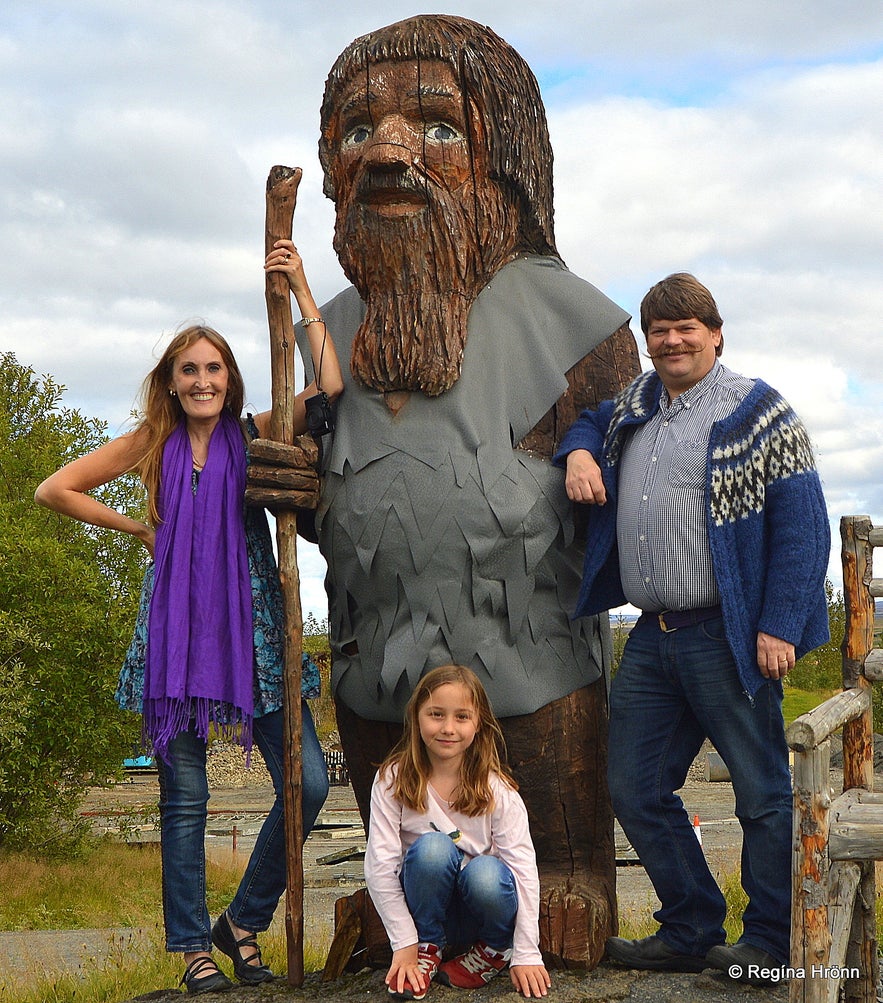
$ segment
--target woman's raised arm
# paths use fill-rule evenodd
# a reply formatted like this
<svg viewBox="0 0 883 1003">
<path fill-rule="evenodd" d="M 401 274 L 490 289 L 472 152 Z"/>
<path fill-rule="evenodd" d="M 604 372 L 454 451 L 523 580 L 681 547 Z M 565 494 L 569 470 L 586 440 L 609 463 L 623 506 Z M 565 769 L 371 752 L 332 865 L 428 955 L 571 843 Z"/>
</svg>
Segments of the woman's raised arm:
<svg viewBox="0 0 883 1003">
<path fill-rule="evenodd" d="M 145 454 L 147 434 L 140 429 L 119 437 L 66 465 L 45 479 L 36 489 L 35 500 L 38 504 L 85 523 L 130 534 L 141 540 L 152 555 L 155 532 L 153 528 L 116 511 L 91 496 L 88 492 L 113 480 L 136 467 Z"/>
</svg>

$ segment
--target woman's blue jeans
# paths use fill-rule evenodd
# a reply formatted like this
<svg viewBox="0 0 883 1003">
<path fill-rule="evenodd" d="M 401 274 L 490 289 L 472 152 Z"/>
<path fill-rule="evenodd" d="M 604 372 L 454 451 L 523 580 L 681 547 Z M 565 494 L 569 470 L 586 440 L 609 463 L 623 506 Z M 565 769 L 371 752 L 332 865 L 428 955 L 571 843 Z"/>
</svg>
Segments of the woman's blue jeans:
<svg viewBox="0 0 883 1003">
<path fill-rule="evenodd" d="M 169 763 L 159 762 L 163 908 L 167 951 L 171 952 L 211 951 L 211 920 L 206 901 L 205 834 L 209 793 L 206 772 L 206 744 L 192 729 L 177 736 L 169 746 Z M 271 776 L 276 799 L 257 837 L 245 872 L 228 911 L 233 923 L 245 930 L 259 932 L 267 930 L 286 884 L 286 864 L 283 795 L 283 715 L 281 710 L 253 719 L 253 735 Z M 302 701 L 303 738 L 302 745 L 302 806 L 304 839 L 309 834 L 328 793 L 327 769 L 308 706 Z"/>
<path fill-rule="evenodd" d="M 681 788 L 706 735 L 728 765 L 736 800 L 736 813 L 743 831 L 741 882 L 749 900 L 744 912 L 742 940 L 761 948 L 785 963 L 789 960 L 792 796 L 782 713 L 782 685 L 777 681 L 764 683 L 751 700 L 743 691 L 720 618 L 665 634 L 654 617 L 645 616 L 633 627 L 611 687 L 608 777 L 614 811 L 652 881 L 662 907 L 656 914 L 660 938 L 677 952 L 702 958 L 711 947 L 724 942 L 725 900 L 709 869 L 680 797 L 674 792 Z"/>
<path fill-rule="evenodd" d="M 463 855 L 449 835 L 430 831 L 420 836 L 406 851 L 400 875 L 407 904 L 417 929 L 419 941 L 433 943 L 441 950 L 446 944 L 469 946 L 479 939 L 499 952 L 512 946 L 518 902 L 514 877 L 508 866 L 497 857 L 486 855 L 474 857 L 461 869 Z"/>
</svg>

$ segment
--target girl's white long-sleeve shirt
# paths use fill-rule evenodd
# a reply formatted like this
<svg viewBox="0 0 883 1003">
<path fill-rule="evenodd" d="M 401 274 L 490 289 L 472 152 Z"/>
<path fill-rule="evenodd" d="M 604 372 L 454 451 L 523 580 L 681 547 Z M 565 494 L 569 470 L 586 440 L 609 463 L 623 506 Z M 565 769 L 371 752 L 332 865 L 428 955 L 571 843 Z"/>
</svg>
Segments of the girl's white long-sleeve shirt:
<svg viewBox="0 0 883 1003">
<path fill-rule="evenodd" d="M 538 913 L 539 909 L 539 882 L 535 853 L 529 830 L 527 813 L 522 798 L 494 773 L 490 776 L 495 808 L 491 812 L 473 817 L 454 811 L 429 786 L 427 811 L 422 813 L 406 807 L 392 796 L 391 788 L 395 774 L 395 766 L 383 780 L 377 774 L 372 787 L 369 833 L 364 867 L 366 883 L 373 902 L 382 920 L 394 951 L 418 942 L 417 930 L 407 906 L 399 876 L 406 851 L 423 834 L 432 831 L 461 832 L 456 845 L 464 853 L 463 866 L 477 855 L 495 855 L 508 866 L 514 876 L 518 900 L 511 965 L 539 965 L 543 963 L 539 947 Z"/>
</svg>

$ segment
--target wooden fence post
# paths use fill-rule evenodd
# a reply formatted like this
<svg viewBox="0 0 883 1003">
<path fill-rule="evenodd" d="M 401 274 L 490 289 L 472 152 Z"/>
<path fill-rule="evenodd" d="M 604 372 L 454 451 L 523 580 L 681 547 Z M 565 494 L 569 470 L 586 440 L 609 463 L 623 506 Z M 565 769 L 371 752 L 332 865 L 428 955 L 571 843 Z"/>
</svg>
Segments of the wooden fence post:
<svg viewBox="0 0 883 1003">
<path fill-rule="evenodd" d="M 868 516 L 842 517 L 840 525 L 844 590 L 845 628 L 842 646 L 844 688 L 870 689 L 871 685 L 863 673 L 864 662 L 874 643 L 874 603 L 869 591 L 873 565 L 873 548 L 870 542 L 872 523 Z M 847 981 L 844 996 L 846 1003 L 875 1003 L 878 971 L 875 904 L 876 900 L 875 863 L 872 859 L 860 862 L 861 875 L 847 965 L 857 967 L 862 974 L 860 981 Z M 855 788 L 873 791 L 873 712 L 870 700 L 868 710 L 843 726 L 844 791 Z"/>
<path fill-rule="evenodd" d="M 828 964 L 831 939 L 829 930 L 827 900 L 828 858 L 827 852 L 830 800 L 829 787 L 830 741 L 827 737 L 817 745 L 794 755 L 794 798 L 792 876 L 793 899 L 792 908 L 791 965 L 796 968 Z M 789 1003 L 821 1003 L 827 998 L 823 980 L 806 978 L 790 980 Z"/>
</svg>

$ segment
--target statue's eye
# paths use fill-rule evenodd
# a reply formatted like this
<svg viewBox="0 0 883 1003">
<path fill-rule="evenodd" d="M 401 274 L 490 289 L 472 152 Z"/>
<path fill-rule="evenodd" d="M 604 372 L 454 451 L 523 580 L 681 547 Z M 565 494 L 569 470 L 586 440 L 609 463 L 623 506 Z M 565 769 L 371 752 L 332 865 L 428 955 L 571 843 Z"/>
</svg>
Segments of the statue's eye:
<svg viewBox="0 0 883 1003">
<path fill-rule="evenodd" d="M 349 130 L 344 137 L 343 142 L 345 146 L 362 144 L 367 141 L 371 134 L 370 127 L 363 125 L 359 125 Z"/>
<path fill-rule="evenodd" d="M 425 132 L 428 139 L 440 142 L 449 142 L 455 140 L 460 139 L 460 133 L 453 127 L 445 122 L 438 122 L 427 125 Z"/>
</svg>

